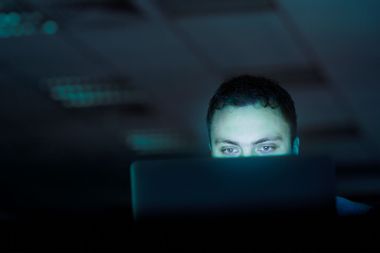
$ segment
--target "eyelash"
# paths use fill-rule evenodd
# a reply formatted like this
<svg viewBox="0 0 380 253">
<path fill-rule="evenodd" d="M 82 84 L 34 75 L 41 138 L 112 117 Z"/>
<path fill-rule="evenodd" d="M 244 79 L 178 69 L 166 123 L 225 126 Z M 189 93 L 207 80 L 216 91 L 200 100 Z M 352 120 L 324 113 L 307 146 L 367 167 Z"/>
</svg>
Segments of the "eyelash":
<svg viewBox="0 0 380 253">
<path fill-rule="evenodd" d="M 268 153 L 277 149 L 277 145 L 272 144 L 270 145 L 266 144 L 268 145 L 263 145 L 258 147 L 257 149 L 256 147 L 256 151 L 259 151 L 259 153 Z M 226 150 L 231 149 L 236 150 L 239 148 L 235 147 L 222 147 L 221 150 L 222 153 L 225 154 L 235 154 L 238 152 L 234 152 L 234 151 L 226 153 Z M 269 150 L 261 150 L 261 151 L 259 150 L 265 147 L 269 147 L 271 149 Z"/>
<path fill-rule="evenodd" d="M 268 147 L 272 149 L 269 151 L 262 151 L 265 153 L 276 150 L 277 146 L 275 145 L 264 145 L 262 146 L 257 149 L 265 148 L 263 147 Z"/>
<path fill-rule="evenodd" d="M 222 146 L 221 151 L 223 154 L 227 154 L 224 152 L 229 149 L 233 149 L 237 150 L 237 148 L 235 147 L 223 147 Z M 228 154 L 233 154 L 233 152 L 229 152 Z"/>
</svg>

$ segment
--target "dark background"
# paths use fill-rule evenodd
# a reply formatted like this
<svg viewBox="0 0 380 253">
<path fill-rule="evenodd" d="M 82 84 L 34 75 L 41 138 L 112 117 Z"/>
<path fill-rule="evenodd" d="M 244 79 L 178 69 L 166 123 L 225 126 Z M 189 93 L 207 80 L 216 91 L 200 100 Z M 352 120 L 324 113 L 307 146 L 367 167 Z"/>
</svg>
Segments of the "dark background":
<svg viewBox="0 0 380 253">
<path fill-rule="evenodd" d="M 136 159 L 185 155 L 208 155 L 207 136 L 205 118 L 208 100 L 223 79 L 245 73 L 268 76 L 279 81 L 293 95 L 298 112 L 302 154 L 329 154 L 337 164 L 338 194 L 375 206 L 380 204 L 380 172 L 379 163 L 380 145 L 379 74 L 380 58 L 379 1 L 375 0 L 276 0 L 198 0 L 194 1 L 172 0 L 0 0 L 0 11 L 0 168 L 1 220 L 11 228 L 11 245 L 19 247 L 41 220 L 60 218 L 65 221 L 95 219 L 112 216 L 128 220 L 130 215 L 129 164 Z M 11 223 L 33 222 L 29 229 L 19 229 Z"/>
</svg>

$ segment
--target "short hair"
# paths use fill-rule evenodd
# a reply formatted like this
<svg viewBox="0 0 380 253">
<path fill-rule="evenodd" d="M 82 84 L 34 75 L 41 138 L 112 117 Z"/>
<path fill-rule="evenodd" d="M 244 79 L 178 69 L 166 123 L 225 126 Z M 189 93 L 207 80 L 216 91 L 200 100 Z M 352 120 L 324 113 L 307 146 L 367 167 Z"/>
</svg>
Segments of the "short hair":
<svg viewBox="0 0 380 253">
<path fill-rule="evenodd" d="M 265 77 L 246 75 L 241 75 L 223 82 L 210 100 L 207 115 L 207 123 L 209 138 L 211 141 L 211 128 L 212 120 L 216 110 L 220 110 L 227 106 L 236 106 L 240 107 L 248 105 L 254 105 L 259 103 L 264 107 L 270 106 L 272 108 L 279 108 L 284 118 L 289 125 L 291 134 L 291 139 L 293 142 L 297 135 L 297 117 L 293 99 L 288 92 L 275 81 Z"/>
</svg>

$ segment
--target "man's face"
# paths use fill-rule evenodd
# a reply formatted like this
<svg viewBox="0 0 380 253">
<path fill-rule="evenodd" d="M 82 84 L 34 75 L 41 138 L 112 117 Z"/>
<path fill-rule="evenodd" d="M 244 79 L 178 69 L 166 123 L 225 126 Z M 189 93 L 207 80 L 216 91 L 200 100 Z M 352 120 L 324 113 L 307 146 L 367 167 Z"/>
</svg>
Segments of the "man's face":
<svg viewBox="0 0 380 253">
<path fill-rule="evenodd" d="M 291 133 L 289 125 L 283 117 L 279 108 L 263 107 L 258 103 L 241 107 L 231 106 L 227 106 L 220 110 L 216 110 L 210 128 L 210 144 L 211 152 L 213 157 L 245 157 L 254 156 L 281 155 L 298 154 L 298 138 L 292 144 L 291 137 Z"/>
</svg>

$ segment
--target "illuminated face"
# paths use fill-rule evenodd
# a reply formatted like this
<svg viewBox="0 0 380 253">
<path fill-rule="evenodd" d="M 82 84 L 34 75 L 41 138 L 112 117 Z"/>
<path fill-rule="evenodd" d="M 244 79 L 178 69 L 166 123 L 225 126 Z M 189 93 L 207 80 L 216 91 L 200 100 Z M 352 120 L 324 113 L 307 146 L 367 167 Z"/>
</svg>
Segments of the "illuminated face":
<svg viewBox="0 0 380 253">
<path fill-rule="evenodd" d="M 283 155 L 298 154 L 299 142 L 297 137 L 292 144 L 291 137 L 291 133 L 289 125 L 283 117 L 279 108 L 263 107 L 259 103 L 242 107 L 232 106 L 227 106 L 220 110 L 215 111 L 210 128 L 210 144 L 211 152 L 213 157 L 243 157 L 256 156 Z"/>
</svg>

